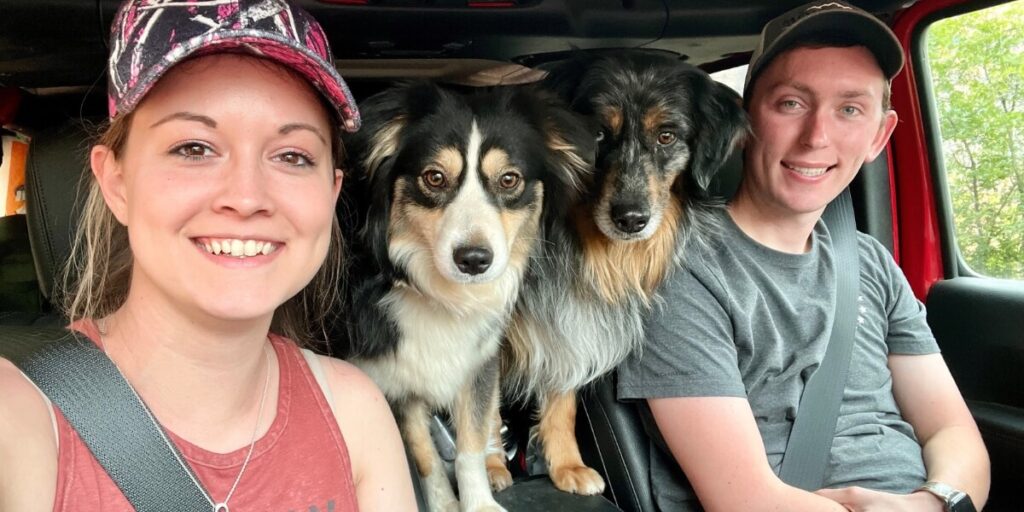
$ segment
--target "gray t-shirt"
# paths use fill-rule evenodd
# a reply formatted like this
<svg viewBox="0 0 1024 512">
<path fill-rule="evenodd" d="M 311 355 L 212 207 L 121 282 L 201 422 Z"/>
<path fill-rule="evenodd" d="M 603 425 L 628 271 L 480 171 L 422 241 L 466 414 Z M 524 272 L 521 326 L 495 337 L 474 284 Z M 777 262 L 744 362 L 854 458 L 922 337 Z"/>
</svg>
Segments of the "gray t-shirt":
<svg viewBox="0 0 1024 512">
<path fill-rule="evenodd" d="M 618 370 L 618 396 L 621 400 L 672 397 L 713 396 L 744 397 L 749 400 L 773 470 L 778 473 L 804 384 L 822 360 L 830 334 L 835 300 L 835 268 L 828 228 L 820 220 L 814 229 L 810 252 L 796 255 L 778 252 L 761 245 L 743 233 L 724 210 L 720 213 L 724 233 L 706 247 L 691 245 L 685 264 L 660 287 L 661 302 L 654 308 L 646 326 L 647 340 L 642 351 L 630 357 Z M 857 233 L 861 272 L 856 335 L 847 384 L 840 410 L 825 487 L 857 486 L 906 494 L 924 482 L 926 475 L 920 447 L 909 424 L 902 418 L 892 393 L 892 379 L 887 363 L 888 354 L 930 354 L 939 350 L 927 324 L 924 307 L 914 296 L 906 279 L 885 248 L 870 236 Z M 685 502 L 695 501 L 692 490 L 682 483 L 682 474 L 672 456 L 651 443 L 651 478 L 656 501 L 662 510 L 686 510 Z"/>
</svg>

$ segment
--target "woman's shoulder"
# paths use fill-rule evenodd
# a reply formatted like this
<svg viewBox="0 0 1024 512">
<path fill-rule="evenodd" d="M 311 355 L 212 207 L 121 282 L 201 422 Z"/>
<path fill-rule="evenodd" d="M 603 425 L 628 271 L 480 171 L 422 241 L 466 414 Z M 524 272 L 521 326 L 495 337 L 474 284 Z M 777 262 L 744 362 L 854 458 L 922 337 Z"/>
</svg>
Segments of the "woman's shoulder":
<svg viewBox="0 0 1024 512">
<path fill-rule="evenodd" d="M 40 497 L 52 498 L 56 480 L 57 446 L 50 406 L 38 390 L 20 371 L 12 362 L 0 357 L 0 416 L 0 460 L 5 461 L 0 466 L 0 510 L 26 509 L 12 505 L 33 503 L 37 505 Z"/>
<path fill-rule="evenodd" d="M 0 395 L 0 446 L 5 446 L 9 444 L 20 444 L 19 440 L 9 435 L 37 429 L 41 426 L 46 426 L 48 430 L 52 432 L 50 412 L 50 406 L 38 389 L 25 377 L 14 363 L 4 358 L 0 358 L 0 387 L 3 391 Z"/>
<path fill-rule="evenodd" d="M 346 361 L 337 358 L 321 355 L 316 355 L 324 369 L 325 375 L 334 395 L 336 403 L 343 402 L 348 405 L 355 405 L 362 402 L 374 403 L 382 401 L 386 407 L 386 400 L 376 383 L 364 372 L 356 366 Z"/>
</svg>

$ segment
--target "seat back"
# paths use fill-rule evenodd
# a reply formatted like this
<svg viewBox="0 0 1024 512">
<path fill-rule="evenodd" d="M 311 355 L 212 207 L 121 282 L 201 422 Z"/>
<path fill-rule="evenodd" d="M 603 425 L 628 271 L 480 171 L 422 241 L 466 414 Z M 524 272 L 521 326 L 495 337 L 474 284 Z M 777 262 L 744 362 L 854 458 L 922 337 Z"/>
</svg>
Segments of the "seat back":
<svg viewBox="0 0 1024 512">
<path fill-rule="evenodd" d="M 40 289 L 43 297 L 51 301 L 59 295 L 59 275 L 66 261 L 70 258 L 73 235 L 77 227 L 82 205 L 85 199 L 84 192 L 79 194 L 79 185 L 87 168 L 90 136 L 81 120 L 71 120 L 64 124 L 42 130 L 34 134 L 26 164 L 27 221 L 31 246 Z"/>
<path fill-rule="evenodd" d="M 625 512 L 643 512 L 656 510 L 650 482 L 650 456 L 649 437 L 646 432 L 638 408 L 642 405 L 631 403 L 623 403 L 616 400 L 615 377 L 613 372 L 595 382 L 580 394 L 576 426 L 578 443 L 585 463 L 602 474 L 607 485 L 605 496 Z"/>
<path fill-rule="evenodd" d="M 29 242 L 25 215 L 18 214 L 0 217 L 0 312 L 36 312 L 40 310 L 40 296 Z"/>
<path fill-rule="evenodd" d="M 0 307 L 0 325 L 15 326 L 63 326 L 66 322 L 55 311 L 53 303 L 58 294 L 59 275 L 65 262 L 69 259 L 73 233 L 77 227 L 80 208 L 85 198 L 78 193 L 78 184 L 86 171 L 89 134 L 81 120 L 72 120 L 34 132 L 26 163 L 26 213 L 23 219 L 27 233 L 27 243 L 31 256 L 21 264 L 22 270 L 35 272 L 29 283 L 33 289 L 23 293 L 36 295 L 36 307 L 29 310 L 25 308 Z"/>
</svg>

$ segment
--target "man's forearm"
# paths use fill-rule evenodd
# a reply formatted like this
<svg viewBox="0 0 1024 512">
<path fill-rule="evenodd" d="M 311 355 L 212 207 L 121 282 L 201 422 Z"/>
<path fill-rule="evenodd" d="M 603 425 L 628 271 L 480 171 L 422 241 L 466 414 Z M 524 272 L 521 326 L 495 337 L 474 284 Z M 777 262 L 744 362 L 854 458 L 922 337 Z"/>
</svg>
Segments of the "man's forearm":
<svg viewBox="0 0 1024 512">
<path fill-rule="evenodd" d="M 941 482 L 967 493 L 971 498 L 976 507 L 980 510 L 987 500 L 990 486 L 990 461 L 977 429 L 972 426 L 955 425 L 941 429 L 929 438 L 923 446 L 923 456 L 929 481 Z"/>
</svg>

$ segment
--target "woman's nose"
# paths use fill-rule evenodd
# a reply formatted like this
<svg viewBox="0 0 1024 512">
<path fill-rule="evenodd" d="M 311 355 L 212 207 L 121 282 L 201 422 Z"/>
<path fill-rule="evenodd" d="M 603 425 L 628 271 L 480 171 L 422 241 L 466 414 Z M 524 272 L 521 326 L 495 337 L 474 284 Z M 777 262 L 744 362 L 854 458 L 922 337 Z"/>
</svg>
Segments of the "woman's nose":
<svg viewBox="0 0 1024 512">
<path fill-rule="evenodd" d="M 241 216 L 246 217 L 262 213 L 269 213 L 273 211 L 272 197 L 268 190 L 269 183 L 267 179 L 266 171 L 261 164 L 261 159 L 257 157 L 235 156 L 233 154 L 222 174 L 220 188 L 214 203 L 214 208 L 219 211 L 231 211 Z"/>
</svg>

